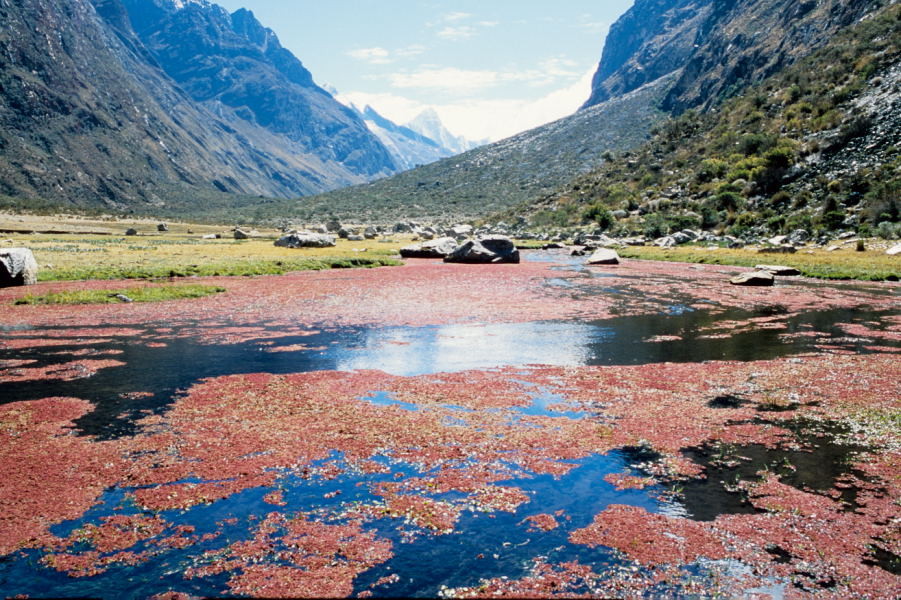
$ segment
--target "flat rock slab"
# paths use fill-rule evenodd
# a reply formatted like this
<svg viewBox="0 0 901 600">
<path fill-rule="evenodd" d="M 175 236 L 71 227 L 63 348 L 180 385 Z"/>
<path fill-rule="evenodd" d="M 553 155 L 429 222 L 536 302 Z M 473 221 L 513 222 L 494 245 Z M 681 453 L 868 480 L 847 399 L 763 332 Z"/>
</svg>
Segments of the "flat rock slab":
<svg viewBox="0 0 901 600">
<path fill-rule="evenodd" d="M 786 266 L 776 265 L 758 265 L 754 267 L 759 271 L 762 271 L 771 273 L 775 276 L 797 276 L 801 274 L 798 269 Z"/>
<path fill-rule="evenodd" d="M 0 249 L 0 287 L 6 287 L 32 285 L 37 283 L 38 266 L 31 250 L 26 248 L 10 248 L 8 249 Z"/>
<path fill-rule="evenodd" d="M 618 265 L 620 262 L 620 257 L 616 251 L 608 249 L 598 249 L 591 255 L 586 264 L 591 265 Z"/>
<path fill-rule="evenodd" d="M 760 287 L 773 286 L 775 279 L 773 274 L 767 271 L 756 271 L 744 273 L 731 279 L 730 284 L 738 286 L 756 286 Z"/>
<path fill-rule="evenodd" d="M 886 254 L 891 256 L 900 255 L 901 255 L 901 244 L 896 244 L 896 245 L 886 251 Z"/>
</svg>

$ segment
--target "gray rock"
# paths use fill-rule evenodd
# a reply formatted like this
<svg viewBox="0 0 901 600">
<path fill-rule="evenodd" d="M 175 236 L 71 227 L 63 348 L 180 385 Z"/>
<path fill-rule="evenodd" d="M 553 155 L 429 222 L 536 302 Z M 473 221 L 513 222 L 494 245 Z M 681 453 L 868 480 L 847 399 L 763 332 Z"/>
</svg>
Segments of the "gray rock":
<svg viewBox="0 0 901 600">
<path fill-rule="evenodd" d="M 357 242 L 364 241 L 366 240 L 365 236 L 357 234 L 350 234 L 346 239 L 349 241 Z"/>
<path fill-rule="evenodd" d="M 458 246 L 457 242 L 453 238 L 447 237 L 427 241 L 423 243 L 411 245 L 401 249 L 400 253 L 403 258 L 415 258 L 444 259 L 453 253 Z"/>
<path fill-rule="evenodd" d="M 684 244 L 693 241 L 695 238 L 681 231 L 675 233 L 670 236 L 675 242 L 678 245 Z"/>
<path fill-rule="evenodd" d="M 744 273 L 731 279 L 730 284 L 738 286 L 758 286 L 762 287 L 769 286 L 773 286 L 775 279 L 772 273 L 764 271 L 753 271 Z"/>
<path fill-rule="evenodd" d="M 169 228 L 167 224 L 165 223 L 159 223 L 157 227 L 158 232 L 168 232 Z"/>
<path fill-rule="evenodd" d="M 901 254 L 901 243 L 899 243 L 894 246 L 886 251 L 886 255 L 893 256 Z"/>
<path fill-rule="evenodd" d="M 275 246 L 290 248 L 320 248 L 333 247 L 337 245 L 335 237 L 331 235 L 309 232 L 297 232 L 284 236 L 275 242 Z"/>
<path fill-rule="evenodd" d="M 138 235 L 138 231 L 134 228 L 130 228 L 126 230 L 125 235 L 128 236 L 134 236 Z"/>
<path fill-rule="evenodd" d="M 655 240 L 654 244 L 662 248 L 671 248 L 676 246 L 677 244 L 676 240 L 671 236 L 666 236 Z"/>
<path fill-rule="evenodd" d="M 780 246 L 786 244 L 788 241 L 788 236 L 784 235 L 780 235 L 771 238 L 767 240 L 767 244 L 768 243 L 775 246 Z"/>
<path fill-rule="evenodd" d="M 760 248 L 757 253 L 766 254 L 793 254 L 797 252 L 797 250 L 794 246 L 788 245 L 782 245 L 778 246 Z"/>
<path fill-rule="evenodd" d="M 806 242 L 811 239 L 811 234 L 807 230 L 801 229 L 797 229 L 792 232 L 789 236 L 789 242 L 792 244 L 801 244 Z"/>
<path fill-rule="evenodd" d="M 412 226 L 408 223 L 398 222 L 393 227 L 393 231 L 396 233 L 411 233 L 413 230 Z"/>
<path fill-rule="evenodd" d="M 38 266 L 31 250 L 26 248 L 8 248 L 0 250 L 0 287 L 6 287 L 32 285 L 37 283 Z"/>
<path fill-rule="evenodd" d="M 337 233 L 342 227 L 341 222 L 337 219 L 331 219 L 325 226 L 328 233 Z"/>
<path fill-rule="evenodd" d="M 236 228 L 233 233 L 234 239 L 237 240 L 246 240 L 250 238 L 250 234 L 239 228 Z"/>
<path fill-rule="evenodd" d="M 311 232 L 321 234 L 325 234 L 329 233 L 329 232 L 328 228 L 324 225 L 316 225 L 310 229 Z"/>
<path fill-rule="evenodd" d="M 778 265 L 758 265 L 754 267 L 759 271 L 763 271 L 771 273 L 775 276 L 796 276 L 802 274 L 796 269 L 791 267 Z"/>
<path fill-rule="evenodd" d="M 475 240 L 469 240 L 456 248 L 444 261 L 450 263 L 483 264 L 512 263 L 518 264 L 520 260 L 520 254 L 512 240 L 504 236 L 488 236 Z"/>
<path fill-rule="evenodd" d="M 447 230 L 446 235 L 449 237 L 453 237 L 458 239 L 463 238 L 472 234 L 473 230 L 472 226 L 468 225 L 457 225 Z"/>
<path fill-rule="evenodd" d="M 619 220 L 625 219 L 629 217 L 629 213 L 627 211 L 623 210 L 619 209 L 621 210 L 616 210 L 611 213 L 613 217 Z"/>
<path fill-rule="evenodd" d="M 579 257 L 588 255 L 589 251 L 586 247 L 582 246 L 577 246 L 570 251 L 570 256 Z"/>
<path fill-rule="evenodd" d="M 378 237 L 378 232 L 375 228 L 370 226 L 370 227 L 365 228 L 363 235 L 364 235 L 365 239 L 370 239 L 368 240 L 374 239 Z"/>
<path fill-rule="evenodd" d="M 595 251 L 588 260 L 586 264 L 591 265 L 616 265 L 620 263 L 620 257 L 616 251 L 609 249 L 602 248 Z"/>
</svg>

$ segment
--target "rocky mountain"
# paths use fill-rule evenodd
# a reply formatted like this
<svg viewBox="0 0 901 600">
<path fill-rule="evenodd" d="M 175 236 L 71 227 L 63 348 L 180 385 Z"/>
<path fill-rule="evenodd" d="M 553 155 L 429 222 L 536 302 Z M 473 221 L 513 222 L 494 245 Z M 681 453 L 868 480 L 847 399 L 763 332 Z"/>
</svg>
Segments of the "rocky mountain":
<svg viewBox="0 0 901 600">
<path fill-rule="evenodd" d="M 643 234 L 651 239 L 688 229 L 714 231 L 750 241 L 765 240 L 777 235 L 793 235 L 792 239 L 831 239 L 834 235 L 877 234 L 891 239 L 901 234 L 901 3 L 868 3 L 871 11 L 848 26 L 840 29 L 819 49 L 716 106 L 714 110 L 686 111 L 656 128 L 651 140 L 629 153 L 615 157 L 537 202 L 528 202 L 510 211 L 517 216 L 530 215 L 534 223 L 575 226 L 589 224 L 626 235 Z M 834 4 L 833 14 L 844 20 L 849 3 Z"/>
<path fill-rule="evenodd" d="M 681 69 L 693 54 L 702 24 L 707 22 L 713 10 L 714 0 L 636 0 L 635 5 L 611 26 L 605 45 L 601 61 L 593 79 L 591 96 L 583 107 L 590 107 L 632 90 Z"/>
<path fill-rule="evenodd" d="M 242 9 L 230 14 L 219 6 L 203 0 L 122 0 L 138 37 L 168 75 L 195 100 L 218 112 L 224 107 L 231 108 L 238 117 L 296 142 L 324 161 L 337 162 L 356 174 L 368 178 L 387 175 L 397 170 L 391 156 L 354 113 L 314 83 L 312 75 L 292 53 L 284 48 L 271 30 L 263 27 L 250 11 Z"/>
<path fill-rule="evenodd" d="M 488 143 L 484 141 L 471 141 L 462 136 L 456 136 L 446 129 L 437 112 L 429 107 L 408 123 L 406 127 L 424 136 L 437 142 L 441 147 L 446 148 L 454 154 L 462 153 Z"/>
<path fill-rule="evenodd" d="M 585 106 L 590 106 L 629 91 L 665 75 L 679 71 L 680 76 L 661 106 L 675 115 L 689 108 L 707 109 L 747 87 L 776 73 L 825 44 L 839 31 L 856 22 L 886 1 L 879 0 L 636 0 L 635 5 L 612 26 L 593 84 L 592 94 Z"/>
<path fill-rule="evenodd" d="M 326 118 L 300 128 L 306 134 L 270 127 L 263 109 L 256 118 L 227 104 L 229 93 L 219 90 L 200 103 L 161 68 L 162 63 L 134 32 L 129 14 L 118 0 L 0 0 L 0 171 L 0 193 L 22 200 L 42 198 L 58 205 L 155 212 L 216 213 L 217 209 L 260 202 L 259 197 L 291 197 L 364 181 L 393 164 L 386 151 L 354 115 L 331 108 L 340 117 L 335 123 Z M 306 78 L 298 63 L 276 49 L 272 38 L 257 38 L 259 47 L 268 46 L 272 64 L 282 64 L 285 79 L 291 74 L 299 88 Z M 245 15 L 229 25 L 247 34 L 235 37 L 240 54 L 246 53 L 251 30 L 265 37 Z M 308 89 L 309 96 L 316 99 L 307 114 L 323 116 L 329 95 Z M 332 130 L 344 141 L 322 151 Z M 264 84 L 259 79 L 243 87 L 232 77 L 229 85 L 238 90 Z M 362 149 L 354 147 L 347 131 L 357 131 Z M 156 2 L 144 2 L 143 8 L 162 10 Z M 212 10 L 207 3 L 191 3 L 199 7 Z M 377 161 L 367 156 L 371 147 Z"/>
<path fill-rule="evenodd" d="M 453 150 L 443 147 L 437 142 L 407 127 L 398 125 L 380 114 L 369 105 L 362 109 L 351 105 L 370 130 L 374 133 L 391 154 L 396 164 L 403 170 L 407 170 L 457 154 Z"/>
</svg>

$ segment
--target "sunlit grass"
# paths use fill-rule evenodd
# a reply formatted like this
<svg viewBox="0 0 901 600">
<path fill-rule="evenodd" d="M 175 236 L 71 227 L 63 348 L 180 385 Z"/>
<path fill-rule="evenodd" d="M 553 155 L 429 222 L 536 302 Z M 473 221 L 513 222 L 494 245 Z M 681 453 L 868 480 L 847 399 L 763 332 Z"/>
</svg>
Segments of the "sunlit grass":
<svg viewBox="0 0 901 600">
<path fill-rule="evenodd" d="M 826 279 L 851 279 L 875 281 L 896 280 L 901 274 L 901 256 L 889 256 L 882 250 L 855 251 L 853 246 L 830 252 L 823 249 L 800 250 L 794 254 L 761 254 L 752 249 L 715 249 L 692 246 L 665 249 L 656 247 L 628 247 L 619 251 L 623 257 L 650 260 L 744 266 L 752 267 L 761 264 L 790 266 L 796 268 L 805 276 Z"/>
<path fill-rule="evenodd" d="M 110 304 L 128 302 L 159 302 L 168 300 L 200 298 L 227 291 L 224 287 L 203 285 L 165 285 L 157 286 L 134 287 L 126 289 L 74 290 L 35 295 L 27 295 L 15 301 L 16 305 L 69 305 L 92 304 Z"/>
<path fill-rule="evenodd" d="M 32 249 L 40 267 L 39 281 L 106 279 L 143 279 L 196 276 L 240 276 L 281 274 L 293 271 L 386 266 L 402 264 L 392 258 L 406 242 L 402 240 L 387 242 L 348 242 L 340 239 L 336 248 L 298 249 L 279 248 L 274 245 L 275 236 L 241 241 L 230 239 L 204 240 L 195 235 L 179 234 L 167 234 L 142 237 L 71 235 L 17 235 L 13 243 Z"/>
</svg>

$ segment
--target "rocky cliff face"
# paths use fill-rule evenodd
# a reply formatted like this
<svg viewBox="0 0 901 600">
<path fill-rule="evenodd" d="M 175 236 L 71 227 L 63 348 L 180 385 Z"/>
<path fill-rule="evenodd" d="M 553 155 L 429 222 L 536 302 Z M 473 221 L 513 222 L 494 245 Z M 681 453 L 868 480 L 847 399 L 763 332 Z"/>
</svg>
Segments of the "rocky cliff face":
<svg viewBox="0 0 901 600">
<path fill-rule="evenodd" d="M 635 5 L 611 28 L 587 106 L 591 106 L 630 91 L 662 76 L 679 71 L 680 76 L 662 105 L 667 112 L 678 113 L 690 108 L 709 108 L 724 98 L 734 95 L 748 85 L 762 80 L 822 46 L 839 30 L 860 19 L 889 0 L 636 0 Z"/>
<path fill-rule="evenodd" d="M 636 0 L 634 6 L 621 17 L 610 29 L 599 67 L 593 79 L 591 96 L 583 108 L 593 106 L 629 92 L 682 68 L 693 54 L 700 29 L 712 12 L 714 0 Z"/>
<path fill-rule="evenodd" d="M 129 15 L 118 0 L 0 0 L 0 153 L 0 194 L 24 198 L 41 198 L 62 204 L 157 211 L 163 207 L 218 200 L 235 203 L 232 194 L 247 197 L 294 197 L 365 181 L 379 168 L 366 166 L 366 158 L 355 158 L 353 149 L 337 145 L 333 159 L 327 158 L 332 151 L 314 153 L 309 145 L 240 117 L 226 104 L 198 103 L 162 70 L 159 62 L 132 30 Z M 320 121 L 308 139 L 322 140 L 331 126 Z M 377 153 L 385 150 L 375 142 Z M 147 1 L 148 10 L 157 5 Z"/>
<path fill-rule="evenodd" d="M 214 110 L 220 105 L 233 109 L 240 118 L 290 139 L 325 161 L 333 161 L 364 177 L 387 175 L 398 170 L 390 154 L 355 114 L 314 83 L 312 75 L 294 55 L 282 46 L 274 33 L 261 25 L 251 12 L 243 9 L 230 14 L 219 6 L 202 0 L 187 2 L 172 0 L 122 0 L 137 34 L 168 75 L 195 100 Z"/>
</svg>

